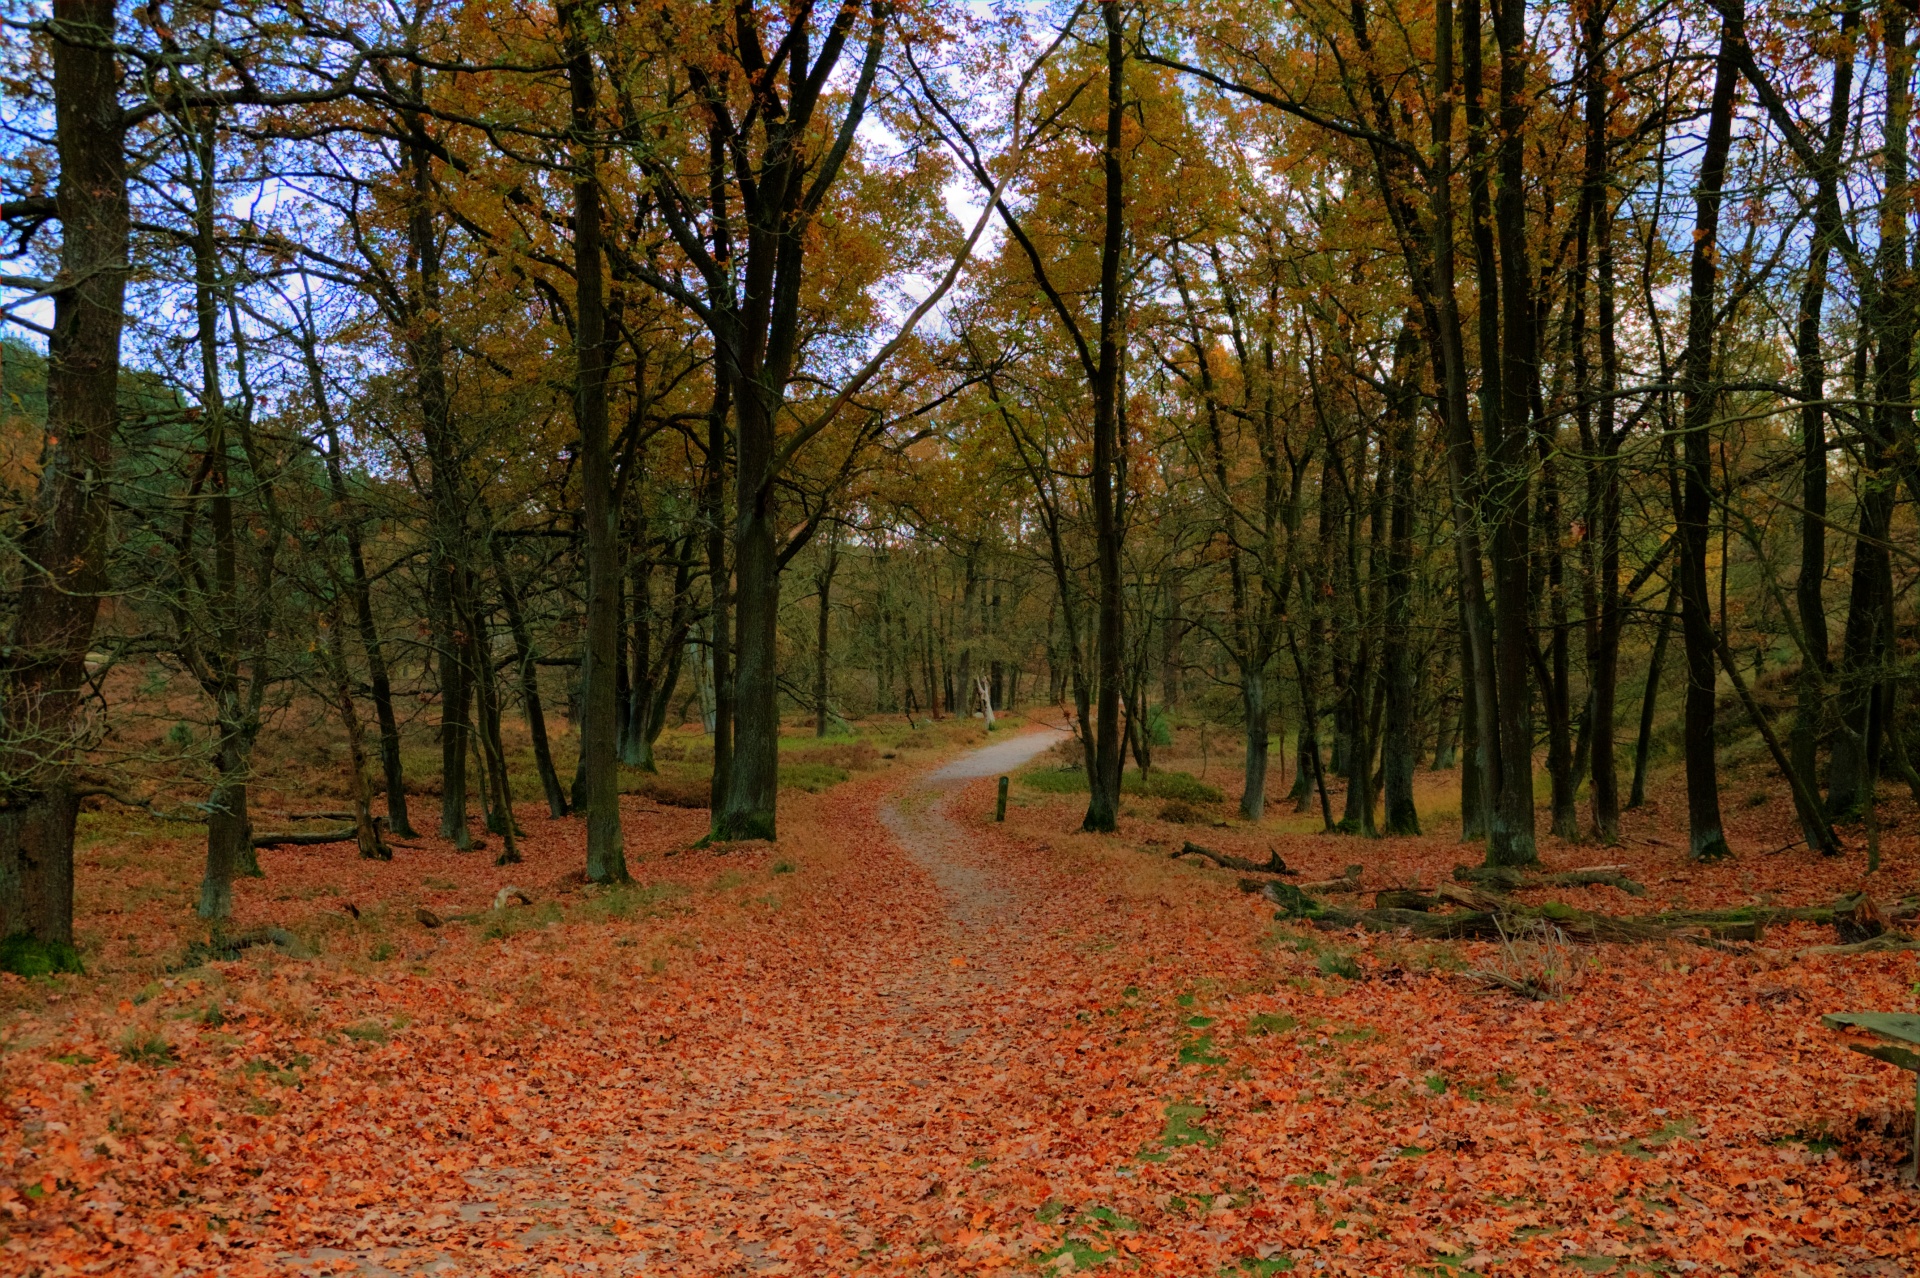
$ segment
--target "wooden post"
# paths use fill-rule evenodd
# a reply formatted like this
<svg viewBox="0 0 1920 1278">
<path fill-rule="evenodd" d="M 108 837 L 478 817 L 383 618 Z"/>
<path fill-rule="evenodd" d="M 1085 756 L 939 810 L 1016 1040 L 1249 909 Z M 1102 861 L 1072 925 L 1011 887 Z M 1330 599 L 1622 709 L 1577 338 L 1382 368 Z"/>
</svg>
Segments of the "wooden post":
<svg viewBox="0 0 1920 1278">
<path fill-rule="evenodd" d="M 995 822 L 1004 822 L 1007 804 L 1009 785 L 1009 778 L 1003 775 L 998 778 L 995 817 Z"/>
</svg>

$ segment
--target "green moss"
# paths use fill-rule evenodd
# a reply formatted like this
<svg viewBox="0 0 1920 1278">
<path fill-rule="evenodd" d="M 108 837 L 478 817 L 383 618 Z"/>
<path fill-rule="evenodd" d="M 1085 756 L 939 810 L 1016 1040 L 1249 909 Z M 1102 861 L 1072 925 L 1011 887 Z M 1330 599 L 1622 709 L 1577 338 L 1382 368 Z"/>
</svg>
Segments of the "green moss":
<svg viewBox="0 0 1920 1278">
<path fill-rule="evenodd" d="M 84 973 L 84 968 L 77 950 L 70 943 L 46 941 L 23 932 L 0 940 L 0 969 L 24 977 L 45 976 L 63 972 Z"/>
</svg>

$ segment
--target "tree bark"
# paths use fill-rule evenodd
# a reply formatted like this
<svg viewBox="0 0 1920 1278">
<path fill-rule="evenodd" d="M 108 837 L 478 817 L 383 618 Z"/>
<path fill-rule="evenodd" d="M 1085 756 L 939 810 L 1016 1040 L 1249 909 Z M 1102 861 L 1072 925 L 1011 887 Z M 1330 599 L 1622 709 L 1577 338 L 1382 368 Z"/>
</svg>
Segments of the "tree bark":
<svg viewBox="0 0 1920 1278">
<path fill-rule="evenodd" d="M 1101 254 L 1098 361 L 1093 384 L 1092 498 L 1098 585 L 1095 656 L 1097 704 L 1090 797 L 1082 828 L 1091 832 L 1113 832 L 1118 818 L 1121 774 L 1120 705 L 1123 664 L 1124 601 L 1121 568 L 1121 531 L 1117 517 L 1116 478 L 1124 485 L 1124 474 L 1120 474 L 1119 401 L 1121 395 L 1119 306 L 1125 233 L 1124 182 L 1120 153 L 1123 140 L 1125 46 L 1119 0 L 1102 0 L 1101 11 L 1106 37 L 1106 127 L 1102 157 L 1105 198 L 1105 226 Z"/>
<path fill-rule="evenodd" d="M 1731 25 L 1723 18 L 1705 146 L 1699 168 L 1693 248 L 1690 261 L 1687 359 L 1683 377 L 1683 436 L 1680 504 L 1675 512 L 1679 541 L 1678 577 L 1688 678 L 1685 711 L 1685 754 L 1689 815 L 1689 854 L 1696 860 L 1715 860 L 1730 854 L 1721 825 L 1715 733 L 1717 664 L 1706 569 L 1709 520 L 1712 512 L 1710 434 L 1717 397 L 1711 384 L 1718 255 L 1718 224 L 1731 141 L 1731 124 L 1737 79 Z"/>
<path fill-rule="evenodd" d="M 1390 466 L 1389 527 L 1384 591 L 1383 650 L 1386 701 L 1382 752 L 1382 779 L 1385 831 L 1390 836 L 1419 835 L 1420 826 L 1412 785 L 1417 760 L 1416 675 L 1411 647 L 1415 418 L 1417 404 L 1413 370 L 1418 356 L 1416 323 L 1411 315 L 1403 323 L 1396 345 L 1386 436 L 1382 442 L 1388 453 L 1381 465 Z"/>
<path fill-rule="evenodd" d="M 565 33 L 571 102 L 576 306 L 575 356 L 576 362 L 575 416 L 580 437 L 587 589 L 587 609 L 581 749 L 585 775 L 587 835 L 586 874 L 593 883 L 628 881 L 619 808 L 615 689 L 619 647 L 620 579 L 617 512 L 613 508 L 613 470 L 608 437 L 606 316 L 601 241 L 601 191 L 594 137 L 596 101 L 595 73 L 588 41 L 591 16 L 576 0 L 566 0 L 557 11 Z"/>
<path fill-rule="evenodd" d="M 466 588 L 466 525 L 462 458 L 454 436 L 446 374 L 447 339 L 441 317 L 442 247 L 433 208 L 432 147 L 424 116 L 416 112 L 409 118 L 405 157 L 410 185 L 407 227 L 413 279 L 407 306 L 407 345 L 431 472 L 429 478 L 431 582 L 428 592 L 428 618 L 440 687 L 441 804 L 440 831 L 460 851 L 473 846 L 467 819 L 467 762 L 471 682 L 464 655 L 467 647 L 456 620 Z"/>
<path fill-rule="evenodd" d="M 815 579 L 818 601 L 814 676 L 815 732 L 817 738 L 828 736 L 830 670 L 829 665 L 830 609 L 831 588 L 838 565 L 839 537 L 836 529 L 829 532 L 825 563 Z M 988 724 L 991 728 L 992 713 L 990 705 L 987 711 Z"/>
</svg>

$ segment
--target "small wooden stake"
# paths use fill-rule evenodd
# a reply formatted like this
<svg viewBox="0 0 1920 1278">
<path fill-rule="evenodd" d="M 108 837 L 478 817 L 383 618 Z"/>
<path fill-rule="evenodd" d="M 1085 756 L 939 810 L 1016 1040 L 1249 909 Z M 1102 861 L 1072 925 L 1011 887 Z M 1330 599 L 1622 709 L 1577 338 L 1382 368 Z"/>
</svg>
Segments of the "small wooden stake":
<svg viewBox="0 0 1920 1278">
<path fill-rule="evenodd" d="M 998 778 L 995 817 L 995 822 L 1004 822 L 1009 788 L 1009 778 L 1003 775 Z"/>
</svg>

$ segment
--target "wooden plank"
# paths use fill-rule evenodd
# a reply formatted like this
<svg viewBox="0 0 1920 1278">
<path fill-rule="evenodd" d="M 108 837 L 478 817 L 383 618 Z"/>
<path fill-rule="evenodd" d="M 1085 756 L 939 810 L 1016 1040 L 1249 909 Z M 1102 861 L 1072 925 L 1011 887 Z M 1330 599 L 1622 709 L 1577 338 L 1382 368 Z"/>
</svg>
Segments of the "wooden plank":
<svg viewBox="0 0 1920 1278">
<path fill-rule="evenodd" d="M 1890 1044 L 1871 1044 L 1853 1043 L 1848 1045 L 1850 1049 L 1865 1055 L 1916 1073 L 1920 1075 L 1920 1054 L 1906 1048 Z"/>
<path fill-rule="evenodd" d="M 1873 1012 L 1827 1014 L 1822 1017 L 1822 1024 L 1831 1029 L 1856 1029 L 1888 1040 L 1920 1045 L 1920 1015 Z"/>
</svg>

